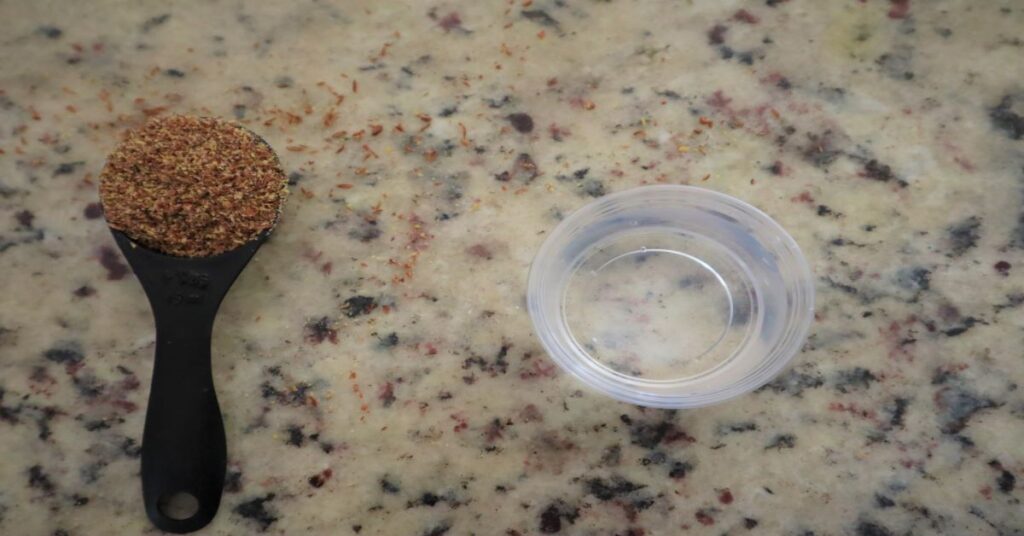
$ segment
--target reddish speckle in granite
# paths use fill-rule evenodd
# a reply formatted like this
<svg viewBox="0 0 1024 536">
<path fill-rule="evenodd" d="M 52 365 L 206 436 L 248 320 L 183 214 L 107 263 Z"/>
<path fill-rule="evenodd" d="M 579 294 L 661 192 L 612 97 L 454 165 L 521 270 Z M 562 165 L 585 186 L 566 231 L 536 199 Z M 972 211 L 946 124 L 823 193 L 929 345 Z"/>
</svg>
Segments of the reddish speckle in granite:
<svg viewBox="0 0 1024 536">
<path fill-rule="evenodd" d="M 976 170 L 976 166 L 969 160 L 965 157 L 958 156 L 954 157 L 954 161 L 959 167 L 965 171 L 969 172 L 973 172 Z"/>
<path fill-rule="evenodd" d="M 737 10 L 733 16 L 734 20 L 749 24 L 757 24 L 760 20 L 759 18 L 751 13 L 745 9 Z"/>
<path fill-rule="evenodd" d="M 811 204 L 813 204 L 815 201 L 811 194 L 807 191 L 803 191 L 798 195 L 791 198 L 792 203 L 793 202 Z"/>
<path fill-rule="evenodd" d="M 121 280 L 130 272 L 129 268 L 121 259 L 121 255 L 114 249 L 108 246 L 102 246 L 99 251 L 98 256 L 99 263 L 107 270 L 107 280 Z"/>
<path fill-rule="evenodd" d="M 1000 260 L 994 264 L 994 268 L 996 272 L 1005 277 L 1009 275 L 1009 272 L 1012 266 L 1010 263 L 1004 260 Z"/>
<path fill-rule="evenodd" d="M 83 214 L 85 218 L 91 220 L 100 218 L 103 214 L 102 207 L 99 202 L 94 202 L 86 205 L 85 209 L 83 210 Z"/>
<path fill-rule="evenodd" d="M 491 260 L 493 257 L 493 253 L 486 245 L 482 244 L 476 244 L 466 249 L 466 253 L 472 256 L 487 260 Z"/>
<path fill-rule="evenodd" d="M 438 21 L 438 25 L 447 32 L 448 32 L 454 29 L 462 30 L 462 23 L 460 15 L 456 12 L 450 12 Z"/>
<path fill-rule="evenodd" d="M 716 90 L 707 100 L 708 105 L 717 110 L 726 112 L 730 111 L 730 106 L 732 102 L 732 98 L 727 97 L 722 90 Z"/>
<path fill-rule="evenodd" d="M 890 9 L 887 16 L 892 19 L 902 19 L 907 17 L 910 9 L 910 0 L 890 0 Z"/>
<path fill-rule="evenodd" d="M 532 361 L 530 368 L 520 373 L 520 378 L 524 380 L 529 380 L 539 378 L 553 378 L 556 374 L 556 366 L 552 363 L 548 362 L 544 363 L 536 359 Z"/>
<path fill-rule="evenodd" d="M 459 413 L 450 414 L 450 418 L 458 423 L 453 427 L 453 431 L 457 433 L 464 431 L 468 428 L 468 424 L 466 418 L 460 411 Z"/>
<path fill-rule="evenodd" d="M 543 421 L 544 419 L 543 415 L 539 409 L 533 404 L 527 404 L 519 413 L 519 417 L 521 421 L 525 423 L 532 422 Z"/>
<path fill-rule="evenodd" d="M 700 510 L 695 513 L 695 517 L 697 521 L 703 525 L 708 526 L 713 525 L 715 522 L 714 518 L 707 512 L 704 510 Z"/>
<path fill-rule="evenodd" d="M 27 228 L 31 228 L 35 217 L 34 213 L 28 210 L 22 210 L 15 213 L 15 218 L 18 223 L 23 227 Z"/>
<path fill-rule="evenodd" d="M 308 480 L 310 485 L 315 488 L 321 488 L 333 475 L 333 470 L 330 468 L 328 468 L 323 470 L 323 471 L 312 476 Z"/>
<path fill-rule="evenodd" d="M 394 392 L 394 385 L 390 382 L 386 382 L 378 387 L 377 397 L 384 407 L 390 407 L 396 399 Z"/>
<path fill-rule="evenodd" d="M 991 500 L 992 496 L 992 490 L 991 486 L 986 485 L 978 490 L 981 495 L 987 500 Z"/>
<path fill-rule="evenodd" d="M 844 413 L 848 413 L 854 416 L 869 420 L 874 420 L 878 414 L 874 410 L 866 409 L 860 407 L 855 403 L 846 404 L 838 402 L 831 402 L 827 408 L 831 411 Z"/>
<path fill-rule="evenodd" d="M 571 135 L 571 131 L 565 127 L 561 127 L 555 123 L 551 123 L 548 128 L 549 134 L 553 141 L 560 142 Z"/>
<path fill-rule="evenodd" d="M 723 504 L 730 504 L 733 502 L 734 498 L 730 490 L 728 488 L 719 492 L 718 497 L 719 502 Z"/>
<path fill-rule="evenodd" d="M 709 29 L 708 35 L 709 43 L 713 45 L 718 45 L 724 43 L 724 38 L 728 28 L 727 26 L 718 24 Z"/>
</svg>

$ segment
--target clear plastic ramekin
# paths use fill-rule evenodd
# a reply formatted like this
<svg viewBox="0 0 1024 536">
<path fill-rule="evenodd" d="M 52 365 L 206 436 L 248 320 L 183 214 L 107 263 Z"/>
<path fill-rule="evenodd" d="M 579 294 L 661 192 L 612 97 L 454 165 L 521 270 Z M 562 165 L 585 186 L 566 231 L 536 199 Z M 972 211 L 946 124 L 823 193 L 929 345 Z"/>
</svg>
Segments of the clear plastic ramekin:
<svg viewBox="0 0 1024 536">
<path fill-rule="evenodd" d="M 528 308 L 537 334 L 553 361 L 587 385 L 618 400 L 649 407 L 692 408 L 718 403 L 751 391 L 771 380 L 801 348 L 813 317 L 814 292 L 811 271 L 796 242 L 769 216 L 741 200 L 703 188 L 684 186 L 646 186 L 606 196 L 572 213 L 553 230 L 537 253 L 528 276 Z"/>
</svg>

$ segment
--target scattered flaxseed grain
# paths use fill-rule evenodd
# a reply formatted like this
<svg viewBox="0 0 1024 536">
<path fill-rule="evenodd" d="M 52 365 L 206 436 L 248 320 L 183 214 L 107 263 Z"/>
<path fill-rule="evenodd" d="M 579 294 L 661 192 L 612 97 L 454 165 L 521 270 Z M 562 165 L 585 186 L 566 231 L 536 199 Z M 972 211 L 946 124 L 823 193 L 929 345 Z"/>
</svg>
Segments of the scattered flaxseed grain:
<svg viewBox="0 0 1024 536">
<path fill-rule="evenodd" d="M 110 226 L 123 232 L 142 245 L 172 255 L 188 257 L 206 257 L 232 250 L 255 238 L 275 225 L 287 192 L 287 179 L 272 148 L 253 133 L 233 123 L 214 118 L 187 116 L 168 116 L 149 121 L 139 129 L 129 131 L 124 140 L 109 157 L 101 176 L 100 193 L 104 214 Z"/>
</svg>

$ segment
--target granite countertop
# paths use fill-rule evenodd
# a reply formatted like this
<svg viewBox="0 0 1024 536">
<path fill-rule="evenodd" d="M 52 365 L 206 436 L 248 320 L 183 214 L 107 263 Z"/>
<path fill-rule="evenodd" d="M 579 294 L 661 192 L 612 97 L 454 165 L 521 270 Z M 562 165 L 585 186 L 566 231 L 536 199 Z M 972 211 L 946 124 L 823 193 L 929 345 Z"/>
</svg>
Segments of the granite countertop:
<svg viewBox="0 0 1024 536">
<path fill-rule="evenodd" d="M 0 390 L 0 534 L 70 536 L 155 533 L 142 511 L 138 457 L 154 342 L 148 303 L 111 239 L 97 203 L 97 174 L 122 131 L 161 113 L 198 113 L 236 119 L 266 138 L 281 154 L 293 191 L 279 226 L 226 298 L 214 334 L 214 373 L 227 429 L 230 470 L 219 515 L 201 534 L 589 535 L 762 534 L 795 535 L 1024 534 L 1024 389 L 1024 140 L 1024 6 L 1010 0 L 992 2 L 896 0 L 713 2 L 546 0 L 499 2 L 36 2 L 0 2 Z M 555 367 L 533 336 L 523 297 L 531 255 L 563 215 L 603 194 L 655 182 L 701 185 L 748 200 L 779 220 L 800 243 L 817 277 L 816 320 L 803 350 L 780 377 L 756 392 L 726 404 L 694 411 L 644 410 L 593 394 Z"/>
</svg>

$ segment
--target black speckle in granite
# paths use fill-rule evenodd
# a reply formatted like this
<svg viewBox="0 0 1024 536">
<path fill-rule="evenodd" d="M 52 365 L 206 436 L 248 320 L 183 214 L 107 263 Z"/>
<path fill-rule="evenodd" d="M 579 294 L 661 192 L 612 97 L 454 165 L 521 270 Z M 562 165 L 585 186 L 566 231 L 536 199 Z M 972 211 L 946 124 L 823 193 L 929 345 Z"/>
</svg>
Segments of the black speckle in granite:
<svg viewBox="0 0 1024 536">
<path fill-rule="evenodd" d="M 934 395 L 935 404 L 939 412 L 938 417 L 941 431 L 946 434 L 957 434 L 967 426 L 969 420 L 978 412 L 987 409 L 994 408 L 1000 405 L 991 399 L 974 393 L 959 385 L 951 385 L 940 388 Z"/>
<path fill-rule="evenodd" d="M 735 54 L 732 48 L 724 45 L 719 48 L 719 52 L 722 59 L 726 59 L 727 60 L 732 58 Z"/>
<path fill-rule="evenodd" d="M 902 81 L 908 81 L 914 79 L 914 74 L 911 69 L 912 58 L 911 49 L 904 47 L 881 55 L 874 61 L 880 68 L 883 74 L 892 79 Z"/>
<path fill-rule="evenodd" d="M 614 476 L 608 479 L 596 478 L 586 480 L 584 484 L 587 493 L 602 501 L 608 501 L 624 495 L 626 495 L 646 487 L 646 486 L 632 482 L 619 476 Z"/>
<path fill-rule="evenodd" d="M 824 379 L 820 373 L 816 371 L 811 371 L 811 373 L 806 373 L 795 370 L 789 370 L 761 388 L 773 391 L 779 393 L 785 393 L 791 396 L 800 397 L 805 390 L 821 387 L 824 383 Z"/>
<path fill-rule="evenodd" d="M 747 65 L 753 65 L 754 61 L 753 53 L 748 51 L 749 52 L 743 52 L 738 54 L 737 57 L 740 63 Z"/>
<path fill-rule="evenodd" d="M 174 68 L 169 68 L 164 71 L 164 75 L 174 78 L 182 78 L 186 76 L 184 72 L 178 69 Z"/>
<path fill-rule="evenodd" d="M 1010 493 L 1015 489 L 1016 478 L 1013 474 L 1006 470 L 1002 470 L 996 481 L 998 489 L 1003 493 Z"/>
<path fill-rule="evenodd" d="M 294 80 L 291 76 L 283 75 L 275 78 L 274 81 L 274 85 L 278 88 L 285 89 L 290 88 L 294 86 Z"/>
<path fill-rule="evenodd" d="M 102 206 L 97 202 L 88 203 L 83 211 L 83 215 L 86 219 L 93 220 L 98 219 L 103 216 Z"/>
<path fill-rule="evenodd" d="M 354 533 L 359 534 L 362 530 L 362 525 L 352 525 L 351 529 Z"/>
<path fill-rule="evenodd" d="M 674 91 L 670 90 L 660 91 L 656 92 L 657 95 L 664 97 L 670 100 L 679 100 L 682 98 L 680 94 Z"/>
<path fill-rule="evenodd" d="M 276 515 L 267 509 L 267 504 L 275 499 L 275 493 L 270 493 L 265 496 L 251 499 L 236 506 L 233 510 L 236 514 L 255 523 L 259 528 L 260 531 L 265 531 L 279 519 Z"/>
<path fill-rule="evenodd" d="M 560 512 L 556 504 L 552 504 L 541 513 L 540 520 L 540 532 L 549 534 L 561 532 L 562 526 Z"/>
<path fill-rule="evenodd" d="M 441 536 L 447 533 L 450 529 L 450 525 L 447 522 L 440 524 L 426 530 L 422 533 L 422 536 Z"/>
<path fill-rule="evenodd" d="M 289 425 L 285 430 L 286 437 L 284 442 L 287 444 L 296 447 L 302 447 L 305 443 L 306 437 L 301 427 L 297 425 Z"/>
<path fill-rule="evenodd" d="M 135 439 L 127 437 L 121 442 L 120 448 L 123 454 L 130 458 L 139 458 L 141 454 L 141 445 L 138 445 Z"/>
<path fill-rule="evenodd" d="M 450 117 L 458 112 L 458 105 L 453 105 L 448 107 L 443 108 L 438 114 L 439 117 Z"/>
<path fill-rule="evenodd" d="M 717 435 L 722 436 L 734 433 L 742 433 L 752 431 L 756 431 L 759 429 L 757 424 L 752 421 L 744 421 L 742 422 L 728 423 L 720 424 L 717 429 Z"/>
<path fill-rule="evenodd" d="M 665 443 L 673 443 L 677 441 L 693 442 L 695 440 L 687 434 L 674 423 L 668 420 L 661 420 L 657 422 L 645 422 L 647 421 L 636 422 L 630 425 L 630 431 L 631 443 L 649 449 L 653 449 L 659 445 Z"/>
<path fill-rule="evenodd" d="M 667 456 L 665 453 L 656 451 L 648 455 L 641 458 L 641 465 L 645 466 L 652 465 L 659 465 L 664 464 L 667 460 Z"/>
<path fill-rule="evenodd" d="M 860 521 L 856 528 L 856 532 L 857 536 L 893 536 L 893 534 L 890 530 L 883 526 L 874 522 L 868 521 Z"/>
<path fill-rule="evenodd" d="M 50 39 L 56 40 L 61 38 L 64 32 L 58 27 L 50 25 L 44 25 L 40 26 L 36 29 L 36 33 Z"/>
<path fill-rule="evenodd" d="M 489 98 L 485 98 L 484 100 L 490 108 L 495 109 L 501 108 L 510 103 L 511 101 L 511 95 L 504 95 L 499 99 Z"/>
<path fill-rule="evenodd" d="M 377 301 L 373 298 L 368 296 L 356 295 L 345 300 L 342 308 L 344 313 L 347 317 L 352 318 L 368 314 L 374 310 L 377 306 Z"/>
<path fill-rule="evenodd" d="M 895 502 L 890 498 L 884 495 L 880 494 L 875 494 L 874 499 L 875 504 L 877 508 L 883 509 L 890 508 L 895 506 Z"/>
<path fill-rule="evenodd" d="M 712 45 L 722 45 L 725 41 L 725 35 L 728 30 L 727 26 L 721 24 L 717 24 L 708 31 L 708 42 Z"/>
<path fill-rule="evenodd" d="M 506 118 L 516 131 L 523 133 L 529 133 L 533 131 L 534 127 L 534 122 L 531 116 L 525 113 L 514 113 L 508 115 Z"/>
<path fill-rule="evenodd" d="M 400 486 L 396 483 L 389 476 L 385 476 L 380 479 L 379 483 L 381 488 L 384 493 L 389 494 L 398 494 L 401 490 Z"/>
<path fill-rule="evenodd" d="M 76 344 L 66 344 L 46 350 L 43 354 L 45 359 L 52 362 L 65 365 L 77 365 L 84 359 L 84 355 Z"/>
<path fill-rule="evenodd" d="M 971 317 L 966 317 L 961 320 L 960 324 L 942 331 L 942 333 L 948 337 L 955 337 L 964 333 L 972 328 L 979 323 L 978 319 Z"/>
<path fill-rule="evenodd" d="M 400 341 L 399 337 L 395 331 L 378 338 L 379 342 L 379 346 L 383 348 L 389 348 L 394 347 L 398 345 Z"/>
<path fill-rule="evenodd" d="M 364 218 L 354 227 L 349 231 L 348 236 L 363 243 L 368 243 L 380 237 L 382 232 L 375 219 L 368 220 Z"/>
<path fill-rule="evenodd" d="M 942 27 L 944 28 L 936 28 L 935 30 L 938 35 L 943 38 L 946 39 L 950 38 L 953 34 L 953 31 L 949 28 Z"/>
<path fill-rule="evenodd" d="M 88 421 L 83 425 L 86 430 L 91 432 L 96 431 L 108 429 L 112 426 L 109 420 L 103 419 L 95 420 Z"/>
<path fill-rule="evenodd" d="M 888 182 L 896 178 L 895 177 L 890 166 L 881 163 L 875 159 L 870 159 L 865 164 L 861 175 L 872 180 L 883 182 Z"/>
<path fill-rule="evenodd" d="M 99 250 L 99 262 L 107 272 L 106 276 L 108 280 L 114 281 L 123 279 L 130 271 L 129 267 L 122 261 L 119 252 L 108 246 L 102 246 Z"/>
<path fill-rule="evenodd" d="M 31 229 L 35 218 L 35 214 L 28 210 L 22 210 L 15 213 L 15 218 L 19 225 L 25 228 Z"/>
<path fill-rule="evenodd" d="M 950 226 L 946 229 L 949 245 L 949 252 L 946 256 L 957 257 L 962 255 L 971 248 L 975 247 L 980 235 L 981 220 L 976 216 L 972 216 Z"/>
<path fill-rule="evenodd" d="M 169 14 L 161 14 L 148 19 L 142 24 L 141 29 L 143 33 L 149 32 L 149 31 L 166 23 L 170 19 L 171 15 Z"/>
<path fill-rule="evenodd" d="M 759 523 L 758 519 L 750 518 L 744 518 L 743 521 L 744 528 L 751 530 L 757 527 Z"/>
<path fill-rule="evenodd" d="M 83 397 L 89 399 L 97 397 L 105 391 L 106 385 L 94 375 L 90 373 L 80 373 L 72 376 L 72 382 L 77 392 Z"/>
<path fill-rule="evenodd" d="M 857 288 L 851 285 L 839 282 L 834 280 L 829 276 L 825 276 L 821 278 L 829 287 L 843 292 L 852 295 L 857 295 L 859 292 Z"/>
<path fill-rule="evenodd" d="M 229 469 L 225 475 L 223 491 L 227 493 L 237 493 L 241 491 L 242 487 L 242 472 L 239 470 L 235 470 Z"/>
<path fill-rule="evenodd" d="M 778 434 L 774 436 L 764 448 L 764 450 L 776 449 L 778 450 L 794 448 L 795 447 L 796 439 L 795 435 L 786 433 L 787 434 Z"/>
<path fill-rule="evenodd" d="M 868 370 L 861 367 L 855 367 L 851 369 L 838 371 L 835 383 L 835 389 L 842 393 L 847 393 L 860 390 L 867 390 L 872 382 L 877 381 L 877 377 Z"/>
<path fill-rule="evenodd" d="M 334 324 L 328 316 L 324 316 L 317 319 L 311 320 L 306 323 L 304 327 L 304 337 L 306 341 L 315 344 L 319 344 L 328 341 L 334 344 L 338 344 L 338 330 Z"/>
<path fill-rule="evenodd" d="M 898 285 L 903 288 L 914 292 L 927 291 L 930 287 L 930 279 L 931 273 L 928 269 L 921 267 L 902 268 L 897 271 L 895 280 Z"/>
<path fill-rule="evenodd" d="M 47 496 L 52 496 L 55 492 L 55 486 L 48 475 L 44 471 L 41 465 L 36 464 L 30 467 L 28 471 L 28 484 L 30 488 L 38 490 Z"/>
<path fill-rule="evenodd" d="M 87 505 L 90 501 L 90 498 L 77 494 L 73 494 L 71 498 L 72 503 L 75 507 L 79 507 Z"/>
<path fill-rule="evenodd" d="M 232 113 L 235 118 L 236 119 L 240 120 L 245 118 L 247 113 L 247 106 L 243 104 L 235 104 L 232 108 Z M 289 185 L 295 185 L 291 181 L 291 175 L 289 177 Z M 291 174 L 295 175 L 295 173 Z"/>
<path fill-rule="evenodd" d="M 893 400 L 892 404 L 886 406 L 886 412 L 890 414 L 889 424 L 893 427 L 903 427 L 906 411 L 910 403 L 910 399 L 899 397 Z"/>
<path fill-rule="evenodd" d="M 622 451 L 621 446 L 616 444 L 605 448 L 602 453 L 599 464 L 605 467 L 614 467 L 620 465 L 622 458 Z"/>
<path fill-rule="evenodd" d="M 83 482 L 87 484 L 95 483 L 99 479 L 102 472 L 107 466 L 109 462 L 103 461 L 95 461 L 95 462 L 84 465 L 79 468 L 79 474 Z"/>
<path fill-rule="evenodd" d="M 838 216 L 838 214 L 834 212 L 831 208 L 825 205 L 818 205 L 816 211 L 817 215 L 822 217 L 827 216 Z"/>
<path fill-rule="evenodd" d="M 329 468 L 321 472 L 313 475 L 309 477 L 308 482 L 312 487 L 316 488 L 320 488 L 328 481 L 334 472 Z"/>
<path fill-rule="evenodd" d="M 68 162 L 59 164 L 55 169 L 52 176 L 66 175 L 74 173 L 78 167 L 84 165 L 84 161 L 77 161 L 75 162 Z"/>
<path fill-rule="evenodd" d="M 678 480 L 686 477 L 688 473 L 692 471 L 694 467 L 691 463 L 683 461 L 676 461 L 671 464 L 668 475 L 671 478 Z"/>
<path fill-rule="evenodd" d="M 51 536 L 70 536 L 70 534 L 66 531 L 62 529 L 58 529 L 53 532 Z"/>
<path fill-rule="evenodd" d="M 559 22 L 545 11 L 538 9 L 533 10 L 522 10 L 522 16 L 531 21 L 544 26 L 551 27 L 556 29 L 560 27 Z"/>
<path fill-rule="evenodd" d="M 1014 308 L 1024 304 L 1024 293 L 1011 293 L 1006 295 L 1006 302 L 1001 304 L 997 304 L 993 306 L 994 310 L 998 313 L 1005 309 Z"/>
<path fill-rule="evenodd" d="M 816 167 L 823 169 L 826 168 L 836 160 L 843 152 L 834 148 L 834 133 L 830 130 L 826 130 L 820 134 L 808 133 L 807 135 L 808 143 L 801 148 L 801 154 L 805 160 Z"/>
<path fill-rule="evenodd" d="M 1003 97 L 998 105 L 990 109 L 989 114 L 990 119 L 994 127 L 1004 132 L 1006 136 L 1012 139 L 1017 140 L 1024 138 L 1024 116 L 1022 116 L 1024 105 L 1024 97 L 1018 94 L 1008 94 Z"/>
<path fill-rule="evenodd" d="M 606 191 L 604 183 L 600 180 L 596 179 L 588 179 L 581 183 L 579 187 L 582 194 L 589 197 L 597 198 L 605 195 Z"/>
</svg>

